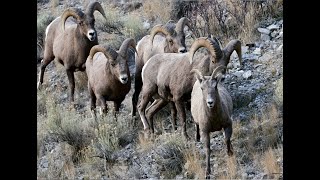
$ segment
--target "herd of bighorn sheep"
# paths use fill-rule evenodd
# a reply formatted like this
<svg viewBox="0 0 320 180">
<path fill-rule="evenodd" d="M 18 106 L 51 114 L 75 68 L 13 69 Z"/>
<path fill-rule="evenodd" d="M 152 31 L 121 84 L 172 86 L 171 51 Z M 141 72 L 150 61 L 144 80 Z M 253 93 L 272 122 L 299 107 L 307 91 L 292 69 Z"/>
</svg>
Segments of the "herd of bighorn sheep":
<svg viewBox="0 0 320 180">
<path fill-rule="evenodd" d="M 206 154 L 206 178 L 210 173 L 210 132 L 224 130 L 228 155 L 232 155 L 233 151 L 230 139 L 232 134 L 232 112 L 233 106 L 232 99 L 226 88 L 224 88 L 222 80 L 233 51 L 237 53 L 241 65 L 242 62 L 241 41 L 232 39 L 223 49 L 216 38 L 206 37 L 196 37 L 189 50 L 186 48 L 184 27 L 187 26 L 191 29 L 189 20 L 183 16 L 176 24 L 171 20 L 163 25 L 159 24 L 152 28 L 149 35 L 144 36 L 137 44 L 131 37 L 124 40 L 119 50 L 115 50 L 107 44 L 98 44 L 98 34 L 94 27 L 95 23 L 94 10 L 98 11 L 106 18 L 103 8 L 99 2 L 91 2 L 84 13 L 78 8 L 68 8 L 46 27 L 44 57 L 41 63 L 37 88 L 41 87 L 46 67 L 51 61 L 55 60 L 64 66 L 68 77 L 70 92 L 70 102 L 74 104 L 74 92 L 75 88 L 74 71 L 85 71 L 88 77 L 88 90 L 90 97 L 90 110 L 96 119 L 96 106 L 100 106 L 100 114 L 106 114 L 108 109 L 106 101 L 114 101 L 114 117 L 118 113 L 122 102 L 131 89 L 131 79 L 128 64 L 128 49 L 132 48 L 135 52 L 135 65 L 134 92 L 132 98 L 132 114 L 133 118 L 139 113 L 143 126 L 143 131 L 147 134 L 154 133 L 153 116 L 162 108 L 168 104 L 171 104 L 172 128 L 174 133 L 176 129 L 176 115 L 180 118 L 182 134 L 186 140 L 190 139 L 186 130 L 186 102 L 191 101 L 191 113 L 195 124 L 196 134 L 195 139 L 204 143 Z M 202 47 L 208 50 L 209 54 L 200 59 L 195 58 L 195 53 Z"/>
</svg>

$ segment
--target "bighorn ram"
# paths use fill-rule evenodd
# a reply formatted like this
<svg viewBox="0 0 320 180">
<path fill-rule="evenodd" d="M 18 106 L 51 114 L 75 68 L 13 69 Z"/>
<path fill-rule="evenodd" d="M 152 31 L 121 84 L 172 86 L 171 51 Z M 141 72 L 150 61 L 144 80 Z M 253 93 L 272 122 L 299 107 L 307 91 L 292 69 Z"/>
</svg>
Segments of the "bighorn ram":
<svg viewBox="0 0 320 180">
<path fill-rule="evenodd" d="M 242 56 L 241 45 L 241 41 L 239 40 L 233 40 L 229 41 L 229 43 L 222 49 L 223 48 L 220 46 L 220 42 L 217 39 L 213 37 L 214 40 L 217 41 L 222 51 L 222 54 L 220 59 L 217 59 L 217 63 L 220 65 L 227 66 L 230 61 L 230 57 L 233 51 L 235 50 L 237 54 L 239 59 L 240 65 L 242 64 Z M 209 61 L 210 58 L 209 55 L 203 57 L 202 61 Z M 226 72 L 226 68 L 223 72 L 224 73 Z"/>
<path fill-rule="evenodd" d="M 191 47 L 189 52 L 181 54 L 175 53 L 166 53 L 158 54 L 150 58 L 143 68 L 142 73 L 142 79 L 143 83 L 142 92 L 142 99 L 138 107 L 138 109 L 145 131 L 149 131 L 154 132 L 153 123 L 153 115 L 169 102 L 174 102 L 176 108 L 180 119 L 182 123 L 182 132 L 185 137 L 187 137 L 186 130 L 186 125 L 185 121 L 186 119 L 185 106 L 184 102 L 190 99 L 193 85 L 196 79 L 190 71 L 195 68 L 201 68 L 205 62 L 199 61 L 191 62 L 195 53 L 200 47 L 204 47 L 208 49 L 210 54 L 211 54 L 210 59 L 212 61 L 205 71 L 211 73 L 217 60 L 221 59 L 223 54 L 217 42 L 209 38 L 202 37 L 195 40 Z M 145 110 L 150 98 L 159 96 L 156 100 L 150 107 L 146 117 Z M 175 119 L 172 119 L 173 131 L 175 128 Z"/>
<path fill-rule="evenodd" d="M 88 88 L 91 98 L 91 111 L 93 111 L 95 117 L 96 100 L 98 100 L 98 104 L 101 108 L 101 113 L 107 113 L 107 108 L 106 101 L 114 101 L 114 117 L 119 110 L 121 103 L 125 98 L 126 94 L 130 91 L 131 86 L 131 82 L 130 73 L 127 61 L 128 57 L 127 52 L 128 48 L 132 47 L 136 52 L 136 45 L 134 39 L 128 37 L 122 44 L 119 50 L 117 51 L 114 50 L 107 45 L 95 45 L 90 51 L 90 53 L 86 62 L 86 70 L 88 77 Z"/>
<path fill-rule="evenodd" d="M 135 67 L 136 65 L 135 78 L 135 86 L 134 93 L 132 97 L 132 116 L 136 116 L 136 107 L 142 86 L 141 72 L 143 67 L 150 57 L 160 53 L 184 53 L 188 51 L 185 44 L 185 34 L 183 30 L 186 24 L 190 29 L 190 24 L 188 18 L 182 17 L 175 25 L 172 20 L 168 21 L 165 25 L 157 25 L 151 30 L 150 35 L 144 36 L 137 44 L 137 48 L 139 57 L 136 56 L 136 60 Z"/>
<path fill-rule="evenodd" d="M 211 171 L 210 166 L 210 138 L 209 136 L 210 132 L 219 131 L 223 128 L 225 133 L 225 139 L 227 146 L 227 152 L 230 157 L 233 153 L 233 151 L 230 139 L 232 134 L 232 121 L 231 114 L 232 116 L 233 106 L 232 99 L 230 95 L 220 82 L 222 73 L 220 72 L 226 68 L 225 66 L 219 65 L 213 72 L 211 76 L 203 76 L 201 72 L 196 69 L 192 70 L 196 75 L 197 80 L 194 85 L 192 90 L 191 97 L 191 110 L 192 116 L 196 124 L 196 140 L 199 141 L 201 134 L 201 139 L 204 144 L 206 152 L 206 176 L 207 178 Z"/>
<path fill-rule="evenodd" d="M 64 11 L 62 15 L 58 17 L 47 26 L 46 31 L 45 44 L 44 57 L 41 62 L 41 66 L 38 84 L 38 89 L 43 82 L 43 78 L 45 69 L 48 64 L 55 59 L 65 67 L 69 82 L 70 94 L 70 102 L 73 103 L 74 101 L 74 91 L 75 87 L 74 72 L 77 71 L 85 71 L 85 62 L 89 54 L 91 47 L 98 44 L 97 32 L 94 27 L 95 20 L 93 14 L 96 9 L 98 11 L 106 18 L 103 8 L 99 2 L 91 2 L 88 6 L 84 14 L 80 9 L 74 8 L 69 8 Z M 68 19 L 71 15 L 74 19 Z"/>
</svg>

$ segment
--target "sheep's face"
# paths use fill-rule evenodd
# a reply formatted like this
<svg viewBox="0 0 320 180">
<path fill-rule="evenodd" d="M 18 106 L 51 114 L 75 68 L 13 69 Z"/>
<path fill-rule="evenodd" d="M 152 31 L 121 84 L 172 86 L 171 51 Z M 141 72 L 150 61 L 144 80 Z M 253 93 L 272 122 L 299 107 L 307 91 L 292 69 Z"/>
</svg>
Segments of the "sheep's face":
<svg viewBox="0 0 320 180">
<path fill-rule="evenodd" d="M 202 91 L 203 97 L 204 99 L 202 100 L 206 101 L 208 108 L 213 108 L 216 102 L 216 94 L 218 89 L 217 88 L 218 83 L 216 79 L 212 79 L 211 77 L 207 79 L 204 79 L 200 80 L 200 86 Z"/>
<path fill-rule="evenodd" d="M 168 36 L 166 38 L 167 47 L 166 45 L 165 52 L 170 53 L 183 53 L 187 52 L 187 51 L 185 43 L 185 36 L 180 34 L 176 35 Z"/>
<path fill-rule="evenodd" d="M 90 41 L 95 41 L 97 37 L 97 35 L 96 31 L 94 27 L 95 21 L 95 19 L 89 16 L 86 16 L 86 18 L 80 19 L 78 20 L 78 24 L 80 28 L 81 33 L 85 35 Z"/>
<path fill-rule="evenodd" d="M 122 84 L 126 84 L 129 80 L 129 69 L 126 60 L 126 58 L 120 55 L 118 55 L 116 59 L 117 60 L 110 61 L 111 69 L 113 75 L 118 78 L 118 79 Z"/>
</svg>

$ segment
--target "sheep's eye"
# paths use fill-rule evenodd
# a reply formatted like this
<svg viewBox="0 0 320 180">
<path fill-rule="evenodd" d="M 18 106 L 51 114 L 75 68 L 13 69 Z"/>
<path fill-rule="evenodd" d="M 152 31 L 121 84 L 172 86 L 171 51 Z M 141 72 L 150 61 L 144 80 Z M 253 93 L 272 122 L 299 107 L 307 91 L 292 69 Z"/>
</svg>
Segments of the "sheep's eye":
<svg viewBox="0 0 320 180">
<path fill-rule="evenodd" d="M 78 23 L 81 27 L 83 24 L 83 22 L 81 21 Z"/>
<path fill-rule="evenodd" d="M 172 46 L 173 43 L 173 40 L 171 39 L 170 38 L 169 42 Z"/>
<path fill-rule="evenodd" d="M 116 64 L 115 63 L 111 63 L 111 66 L 115 66 Z"/>
</svg>

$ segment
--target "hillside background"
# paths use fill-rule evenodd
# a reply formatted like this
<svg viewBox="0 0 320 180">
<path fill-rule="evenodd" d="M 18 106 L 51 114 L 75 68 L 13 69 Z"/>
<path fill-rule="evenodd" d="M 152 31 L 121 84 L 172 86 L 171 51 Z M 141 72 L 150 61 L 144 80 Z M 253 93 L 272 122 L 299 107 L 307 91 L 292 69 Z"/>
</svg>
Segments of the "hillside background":
<svg viewBox="0 0 320 180">
<path fill-rule="evenodd" d="M 143 36 L 147 35 L 152 27 L 158 24 L 164 24 L 169 20 L 177 21 L 182 17 L 189 18 L 194 30 L 185 29 L 187 34 L 186 43 L 188 49 L 193 41 L 191 33 L 198 37 L 213 35 L 219 39 L 223 48 L 231 39 L 239 39 L 242 43 L 243 64 L 240 66 L 236 53 L 232 54 L 228 72 L 224 81 L 224 86 L 229 90 L 234 103 L 232 144 L 235 154 L 231 157 L 227 156 L 223 132 L 211 133 L 210 138 L 212 179 L 283 179 L 283 31 L 283 9 L 282 0 L 246 0 L 240 1 L 228 0 L 194 1 L 166 0 L 162 1 L 150 0 L 121 1 L 113 0 L 100 0 L 106 14 L 107 21 L 98 12 L 94 13 L 96 20 L 95 26 L 97 31 L 100 45 L 106 43 L 118 49 L 125 38 L 132 37 L 138 42 Z M 170 110 L 167 106 L 155 116 L 155 138 L 151 140 L 144 138 L 141 134 L 143 128 L 139 115 L 136 119 L 137 127 L 132 127 L 129 123 L 131 119 L 131 106 L 132 88 L 122 104 L 117 123 L 112 119 L 112 109 L 106 117 L 99 117 L 98 127 L 91 116 L 89 108 L 89 95 L 87 89 L 87 78 L 85 72 L 75 72 L 76 80 L 75 101 L 78 105 L 77 109 L 70 108 L 68 98 L 69 89 L 67 77 L 63 65 L 53 62 L 47 66 L 44 76 L 43 88 L 37 91 L 37 179 L 204 179 L 205 155 L 202 142 L 195 142 L 194 137 L 195 129 L 190 112 L 187 110 L 187 132 L 192 139 L 186 143 L 180 134 L 180 129 L 175 133 L 171 133 Z M 43 56 L 44 34 L 46 26 L 63 12 L 67 7 L 76 7 L 83 10 L 90 1 L 86 0 L 37 0 L 37 67 L 39 73 L 40 62 Z M 134 58 L 131 54 L 129 61 L 132 78 L 134 78 Z M 200 59 L 205 52 L 201 51 L 196 53 L 196 58 Z"/>
</svg>

